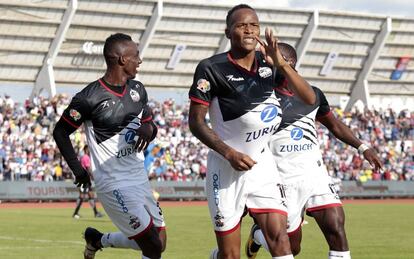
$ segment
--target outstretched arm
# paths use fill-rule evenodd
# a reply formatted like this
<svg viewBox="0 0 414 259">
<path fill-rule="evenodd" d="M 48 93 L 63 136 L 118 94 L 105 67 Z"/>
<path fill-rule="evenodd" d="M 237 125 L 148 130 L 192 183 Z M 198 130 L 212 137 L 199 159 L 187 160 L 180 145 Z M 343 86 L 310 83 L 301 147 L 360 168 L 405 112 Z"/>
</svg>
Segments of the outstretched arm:
<svg viewBox="0 0 414 259">
<path fill-rule="evenodd" d="M 273 31 L 267 27 L 265 32 L 266 42 L 264 42 L 257 37 L 257 41 L 261 44 L 261 51 L 265 58 L 268 63 L 271 64 L 277 68 L 277 72 L 280 72 L 284 75 L 295 94 L 301 98 L 306 104 L 312 105 L 315 103 L 316 99 L 315 93 L 308 83 L 293 69 L 283 57 L 279 49 L 278 44 L 278 39 L 273 35 Z"/>
<path fill-rule="evenodd" d="M 371 148 L 362 143 L 343 122 L 336 118 L 331 112 L 326 115 L 318 118 L 321 123 L 328 128 L 331 133 L 333 133 L 336 138 L 342 141 L 347 144 L 352 146 L 358 150 L 376 171 L 382 168 L 382 164 L 374 149 Z"/>
<path fill-rule="evenodd" d="M 206 124 L 205 119 L 208 110 L 208 106 L 192 101 L 190 105 L 189 118 L 189 126 L 192 133 L 196 137 L 203 143 L 220 154 L 227 159 L 235 170 L 242 171 L 246 171 L 251 169 L 256 162 L 251 158 L 247 155 L 239 152 L 234 149 L 223 142 L 210 127 Z"/>
</svg>

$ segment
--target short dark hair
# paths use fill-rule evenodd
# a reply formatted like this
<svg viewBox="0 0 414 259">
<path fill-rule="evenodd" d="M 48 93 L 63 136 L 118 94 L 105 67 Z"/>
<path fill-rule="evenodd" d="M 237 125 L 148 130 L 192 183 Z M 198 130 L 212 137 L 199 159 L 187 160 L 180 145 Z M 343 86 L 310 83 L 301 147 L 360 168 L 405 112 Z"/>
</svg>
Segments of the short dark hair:
<svg viewBox="0 0 414 259">
<path fill-rule="evenodd" d="M 241 9 L 250 9 L 254 11 L 256 10 L 250 6 L 246 4 L 240 4 L 231 8 L 228 12 L 226 18 L 226 24 L 227 28 L 230 28 L 231 24 L 230 23 L 231 17 L 234 12 Z"/>
<path fill-rule="evenodd" d="M 294 47 L 286 43 L 280 42 L 279 41 L 278 46 L 280 50 L 282 55 L 286 57 L 287 59 L 291 59 L 294 62 L 293 67 L 297 66 L 296 65 L 297 59 L 297 55 L 296 51 Z"/>
<path fill-rule="evenodd" d="M 105 41 L 103 52 L 106 63 L 109 64 L 110 62 L 111 54 L 114 52 L 117 45 L 117 44 L 128 41 L 132 41 L 132 39 L 129 35 L 122 33 L 117 33 L 109 36 Z"/>
</svg>

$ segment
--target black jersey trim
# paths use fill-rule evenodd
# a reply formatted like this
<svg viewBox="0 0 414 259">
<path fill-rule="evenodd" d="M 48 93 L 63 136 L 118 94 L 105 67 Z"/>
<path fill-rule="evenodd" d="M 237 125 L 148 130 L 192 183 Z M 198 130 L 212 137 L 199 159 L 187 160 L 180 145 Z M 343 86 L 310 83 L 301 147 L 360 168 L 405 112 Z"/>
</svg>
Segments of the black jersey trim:
<svg viewBox="0 0 414 259">
<path fill-rule="evenodd" d="M 210 103 L 204 100 L 191 96 L 190 95 L 190 100 L 195 102 L 206 106 L 210 106 Z"/>
<path fill-rule="evenodd" d="M 62 115 L 62 119 L 68 123 L 68 124 L 77 129 L 78 127 L 79 129 L 80 125 L 77 125 L 72 122 L 68 119 L 66 118 Z"/>
<path fill-rule="evenodd" d="M 101 79 L 98 79 L 98 81 L 101 85 L 102 86 L 109 92 L 115 95 L 115 96 L 122 97 L 125 95 L 126 91 L 127 85 L 124 86 L 124 89 L 122 93 L 121 94 L 116 92 L 112 90 L 107 86 L 106 85 Z"/>
<path fill-rule="evenodd" d="M 241 66 L 231 57 L 231 53 L 229 52 L 228 51 L 227 56 L 228 60 L 240 70 L 241 70 L 245 72 L 252 75 L 256 75 L 258 67 L 258 62 L 255 54 L 254 65 L 254 66 L 252 70 L 248 70 Z"/>
</svg>

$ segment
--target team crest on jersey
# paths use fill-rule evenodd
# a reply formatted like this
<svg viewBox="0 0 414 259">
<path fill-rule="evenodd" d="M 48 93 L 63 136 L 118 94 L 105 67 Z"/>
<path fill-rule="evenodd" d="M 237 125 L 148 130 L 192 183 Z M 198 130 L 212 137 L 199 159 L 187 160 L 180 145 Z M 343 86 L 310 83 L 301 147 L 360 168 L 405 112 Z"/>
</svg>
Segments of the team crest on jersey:
<svg viewBox="0 0 414 259">
<path fill-rule="evenodd" d="M 204 93 L 208 92 L 210 89 L 210 82 L 205 79 L 199 79 L 197 82 L 197 89 L 198 89 Z"/>
<path fill-rule="evenodd" d="M 268 67 L 261 67 L 258 69 L 259 75 L 260 77 L 265 78 L 266 78 L 272 75 L 272 70 Z"/>
<path fill-rule="evenodd" d="M 131 88 L 130 93 L 131 98 L 134 102 L 138 102 L 140 100 L 140 96 L 138 92 L 136 90 L 132 89 Z"/>
<path fill-rule="evenodd" d="M 71 109 L 69 113 L 70 116 L 76 121 L 77 121 L 81 118 L 81 114 L 76 110 L 75 109 Z"/>
</svg>

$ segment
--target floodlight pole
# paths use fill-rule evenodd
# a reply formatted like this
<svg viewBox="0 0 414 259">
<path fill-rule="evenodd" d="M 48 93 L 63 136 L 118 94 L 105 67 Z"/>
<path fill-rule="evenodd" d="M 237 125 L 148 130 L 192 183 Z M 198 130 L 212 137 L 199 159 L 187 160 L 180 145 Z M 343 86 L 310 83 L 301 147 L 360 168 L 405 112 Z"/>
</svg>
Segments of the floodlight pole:
<svg viewBox="0 0 414 259">
<path fill-rule="evenodd" d="M 72 21 L 78 5 L 78 0 L 71 0 L 68 7 L 65 12 L 62 21 L 52 42 L 47 55 L 39 72 L 35 81 L 34 87 L 30 96 L 31 101 L 35 96 L 39 96 L 42 90 L 47 90 L 50 99 L 56 94 L 56 87 L 53 66 L 54 63 L 61 46 L 65 38 L 66 32 L 67 32 Z"/>
</svg>

